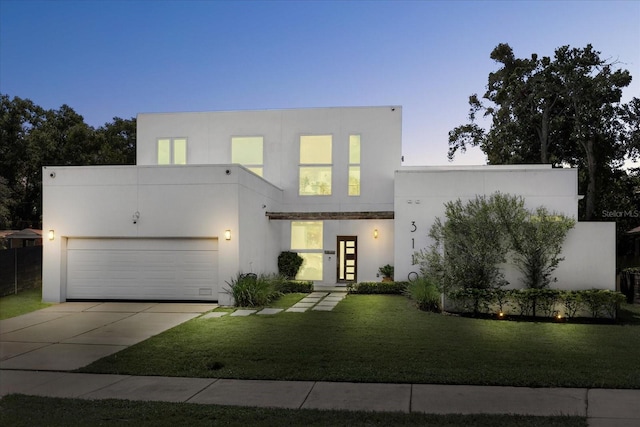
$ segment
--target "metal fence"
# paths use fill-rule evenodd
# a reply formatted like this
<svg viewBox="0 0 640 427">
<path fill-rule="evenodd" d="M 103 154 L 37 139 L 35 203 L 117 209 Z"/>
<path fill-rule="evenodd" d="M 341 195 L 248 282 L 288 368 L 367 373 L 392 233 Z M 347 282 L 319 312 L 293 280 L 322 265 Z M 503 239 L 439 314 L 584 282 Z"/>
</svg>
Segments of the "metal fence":
<svg viewBox="0 0 640 427">
<path fill-rule="evenodd" d="M 42 246 L 26 247 L 0 250 L 0 297 L 17 293 L 21 291 L 29 289 L 40 288 L 42 284 Z"/>
</svg>

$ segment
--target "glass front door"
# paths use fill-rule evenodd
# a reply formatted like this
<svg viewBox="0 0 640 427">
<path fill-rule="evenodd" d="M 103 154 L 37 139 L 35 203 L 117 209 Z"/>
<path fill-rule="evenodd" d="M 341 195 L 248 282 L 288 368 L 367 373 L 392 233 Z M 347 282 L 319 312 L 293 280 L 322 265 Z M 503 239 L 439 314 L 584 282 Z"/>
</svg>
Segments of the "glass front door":
<svg viewBox="0 0 640 427">
<path fill-rule="evenodd" d="M 353 283 L 357 281 L 357 236 L 338 236 L 337 239 L 338 257 L 337 262 L 337 283 Z"/>
</svg>

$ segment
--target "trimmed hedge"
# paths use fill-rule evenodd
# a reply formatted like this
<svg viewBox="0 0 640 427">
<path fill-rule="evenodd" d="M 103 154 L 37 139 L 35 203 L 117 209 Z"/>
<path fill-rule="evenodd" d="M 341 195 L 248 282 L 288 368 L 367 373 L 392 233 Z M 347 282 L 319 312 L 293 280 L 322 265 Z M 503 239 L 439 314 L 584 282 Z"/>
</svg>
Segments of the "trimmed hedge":
<svg viewBox="0 0 640 427">
<path fill-rule="evenodd" d="M 619 292 L 598 289 L 571 291 L 554 289 L 516 289 L 510 290 L 500 289 L 473 289 L 469 288 L 450 292 L 447 296 L 454 305 L 455 310 L 462 313 L 485 314 L 500 313 L 549 318 L 559 315 L 568 318 L 578 317 L 584 311 L 594 318 L 609 318 L 613 319 L 616 317 L 618 305 L 625 300 L 625 296 Z"/>
<path fill-rule="evenodd" d="M 351 294 L 404 294 L 409 282 L 400 281 L 396 282 L 361 282 L 347 285 L 347 292 Z"/>
<path fill-rule="evenodd" d="M 276 286 L 278 291 L 284 294 L 287 293 L 309 293 L 313 292 L 313 281 L 301 281 L 289 280 L 285 280 L 281 282 Z"/>
</svg>

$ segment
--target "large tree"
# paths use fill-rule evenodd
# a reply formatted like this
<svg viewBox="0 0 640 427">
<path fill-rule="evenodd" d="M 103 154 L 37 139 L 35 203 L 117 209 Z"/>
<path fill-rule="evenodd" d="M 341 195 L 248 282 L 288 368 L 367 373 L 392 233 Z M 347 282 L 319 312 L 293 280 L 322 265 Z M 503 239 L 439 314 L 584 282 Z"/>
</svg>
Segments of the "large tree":
<svg viewBox="0 0 640 427">
<path fill-rule="evenodd" d="M 457 151 L 465 152 L 467 146 L 478 146 L 484 151 L 490 164 L 527 163 L 545 163 L 576 166 L 581 169 L 580 187 L 585 193 L 583 219 L 595 219 L 600 195 L 609 190 L 601 186 L 620 168 L 626 156 L 638 156 L 638 99 L 626 105 L 620 103 L 623 88 L 629 85 L 631 77 L 627 70 L 615 69 L 615 63 L 602 58 L 590 45 L 583 49 L 564 46 L 557 49 L 553 58 L 534 55 L 524 59 L 516 58 L 509 44 L 500 44 L 491 53 L 491 57 L 501 68 L 489 75 L 487 90 L 481 99 L 475 94 L 469 98 L 470 109 L 469 122 L 449 132 L 449 158 L 453 159 Z M 489 130 L 485 130 L 478 122 L 478 113 L 492 120 Z"/>
<path fill-rule="evenodd" d="M 136 124 L 135 119 L 125 120 L 115 116 L 114 121 L 96 129 L 86 124 L 84 118 L 67 105 L 62 105 L 58 110 L 47 110 L 35 105 L 31 100 L 0 95 L 0 198 L 0 228 L 14 228 L 39 227 L 41 222 L 42 207 L 42 166 L 94 165 L 99 164 L 135 164 Z"/>
</svg>

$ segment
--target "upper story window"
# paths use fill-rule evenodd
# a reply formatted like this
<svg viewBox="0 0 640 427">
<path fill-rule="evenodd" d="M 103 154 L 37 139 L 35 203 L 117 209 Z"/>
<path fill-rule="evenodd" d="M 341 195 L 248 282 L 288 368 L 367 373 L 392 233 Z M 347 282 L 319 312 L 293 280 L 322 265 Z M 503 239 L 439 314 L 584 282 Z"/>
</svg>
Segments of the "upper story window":
<svg viewBox="0 0 640 427">
<path fill-rule="evenodd" d="M 299 195 L 331 195 L 332 173 L 332 135 L 308 135 L 300 137 L 300 153 L 299 176 Z"/>
<path fill-rule="evenodd" d="M 157 157 L 159 165 L 165 165 L 174 164 L 185 165 L 187 162 L 187 138 L 161 138 L 157 140 Z"/>
<path fill-rule="evenodd" d="M 349 169 L 348 192 L 348 196 L 360 196 L 360 150 L 361 146 L 360 141 L 360 135 L 349 135 Z"/>
<path fill-rule="evenodd" d="M 251 136 L 249 137 L 232 137 L 232 163 L 237 163 L 246 167 L 253 172 L 260 176 L 263 176 L 263 136 Z"/>
</svg>

